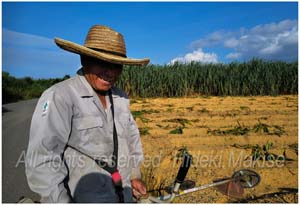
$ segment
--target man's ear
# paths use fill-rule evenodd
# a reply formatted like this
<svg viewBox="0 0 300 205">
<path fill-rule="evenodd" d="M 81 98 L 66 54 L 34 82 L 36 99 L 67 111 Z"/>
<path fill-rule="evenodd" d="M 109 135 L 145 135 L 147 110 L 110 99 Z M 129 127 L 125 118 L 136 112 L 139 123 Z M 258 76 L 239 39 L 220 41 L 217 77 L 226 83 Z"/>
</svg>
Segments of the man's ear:
<svg viewBox="0 0 300 205">
<path fill-rule="evenodd" d="M 80 54 L 80 58 L 81 64 L 83 67 L 88 66 L 88 60 L 87 56 L 81 55 Z"/>
</svg>

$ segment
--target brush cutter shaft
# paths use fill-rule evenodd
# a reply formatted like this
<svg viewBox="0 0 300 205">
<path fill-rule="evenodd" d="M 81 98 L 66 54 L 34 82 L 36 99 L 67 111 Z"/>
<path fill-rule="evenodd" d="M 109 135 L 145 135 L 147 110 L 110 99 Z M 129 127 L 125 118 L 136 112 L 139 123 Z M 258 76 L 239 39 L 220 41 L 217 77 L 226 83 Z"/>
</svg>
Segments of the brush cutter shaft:
<svg viewBox="0 0 300 205">
<path fill-rule="evenodd" d="M 181 191 L 178 195 L 179 196 L 193 192 L 194 192 L 205 189 L 216 186 L 223 184 L 227 184 L 226 183 L 236 180 L 233 178 L 229 178 L 231 179 L 228 179 L 221 181 L 210 184 L 208 184 L 200 186 L 185 190 Z"/>
</svg>

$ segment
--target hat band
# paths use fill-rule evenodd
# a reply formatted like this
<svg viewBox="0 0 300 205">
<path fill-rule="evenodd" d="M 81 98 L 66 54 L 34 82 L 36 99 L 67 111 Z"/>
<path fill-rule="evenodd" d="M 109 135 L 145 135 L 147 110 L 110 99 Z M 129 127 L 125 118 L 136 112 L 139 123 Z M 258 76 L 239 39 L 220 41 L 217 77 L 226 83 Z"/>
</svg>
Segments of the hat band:
<svg viewBox="0 0 300 205">
<path fill-rule="evenodd" d="M 116 52 L 104 50 L 103 49 L 93 48 L 87 47 L 93 50 L 105 53 L 115 55 L 122 57 L 126 57 L 125 58 L 127 57 L 126 54 L 124 54 Z"/>
</svg>

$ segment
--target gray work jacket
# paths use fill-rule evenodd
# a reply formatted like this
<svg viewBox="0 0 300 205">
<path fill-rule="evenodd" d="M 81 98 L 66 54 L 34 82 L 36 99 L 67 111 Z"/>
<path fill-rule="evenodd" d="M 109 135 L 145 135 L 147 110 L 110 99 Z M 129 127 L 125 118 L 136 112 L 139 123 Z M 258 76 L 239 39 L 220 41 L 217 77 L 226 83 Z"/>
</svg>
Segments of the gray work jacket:
<svg viewBox="0 0 300 205">
<path fill-rule="evenodd" d="M 32 118 L 29 142 L 26 158 L 26 173 L 29 186 L 35 192 L 41 195 L 41 202 L 70 202 L 80 178 L 90 173 L 100 173 L 110 177 L 110 174 L 96 164 L 90 157 L 100 159 L 112 163 L 111 157 L 113 153 L 113 121 L 111 109 L 111 104 L 108 96 L 106 96 L 107 109 L 105 110 L 100 100 L 97 95 L 83 75 L 82 69 L 78 71 L 76 76 L 55 85 L 46 90 L 42 95 L 38 102 Z M 123 180 L 123 186 L 131 187 L 130 178 L 141 178 L 140 169 L 140 164 L 143 159 L 143 155 L 139 131 L 131 113 L 129 107 L 129 100 L 126 94 L 113 86 L 112 93 L 114 106 L 115 120 L 115 125 L 117 130 L 119 147 L 118 152 L 118 168 Z M 67 186 L 65 183 L 66 176 L 68 179 Z"/>
</svg>

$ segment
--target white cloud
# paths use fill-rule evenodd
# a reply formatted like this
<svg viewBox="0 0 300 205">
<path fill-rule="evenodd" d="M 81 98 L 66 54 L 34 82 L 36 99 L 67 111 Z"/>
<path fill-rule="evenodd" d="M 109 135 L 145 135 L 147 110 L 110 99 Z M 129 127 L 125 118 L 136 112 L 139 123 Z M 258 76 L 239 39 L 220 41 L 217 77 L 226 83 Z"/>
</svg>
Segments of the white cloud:
<svg viewBox="0 0 300 205">
<path fill-rule="evenodd" d="M 285 20 L 283 21 L 255 26 L 249 29 L 242 28 L 236 31 L 232 31 L 226 30 L 213 32 L 204 38 L 195 41 L 191 43 L 191 48 L 195 50 L 199 48 L 212 47 L 216 46 L 220 46 L 231 51 L 225 57 L 229 59 L 248 59 L 256 57 L 273 60 L 298 60 L 298 20 Z"/>
<path fill-rule="evenodd" d="M 170 61 L 172 62 L 169 63 L 174 64 L 176 62 L 185 63 L 189 63 L 193 61 L 201 62 L 206 63 L 217 63 L 218 61 L 217 55 L 214 53 L 206 53 L 200 48 L 191 53 L 187 53 L 184 57 L 178 57 Z"/>
<path fill-rule="evenodd" d="M 277 23 L 271 23 L 262 25 L 258 25 L 249 30 L 250 33 L 264 36 L 267 35 L 267 36 L 269 35 L 273 36 L 275 34 L 281 33 L 282 31 L 286 31 L 291 29 L 292 28 L 299 23 L 297 23 L 297 20 L 296 20 L 284 20 Z"/>
<path fill-rule="evenodd" d="M 238 46 L 239 42 L 238 40 L 234 38 L 229 38 L 231 39 L 225 40 L 224 45 L 224 46 L 229 48 L 233 48 L 237 46 Z"/>
<path fill-rule="evenodd" d="M 226 58 L 234 60 L 240 58 L 241 57 L 241 53 L 230 53 L 226 55 Z"/>
<path fill-rule="evenodd" d="M 16 31 L 12 31 L 4 28 L 2 31 L 3 44 L 5 45 L 12 46 L 24 46 L 32 48 L 37 48 L 41 49 L 48 48 L 46 49 L 52 48 L 50 49 L 55 49 L 55 47 L 54 40 L 49 38 L 44 37 L 30 34 L 17 32 Z"/>
<path fill-rule="evenodd" d="M 219 44 L 219 42 L 223 41 L 223 40 L 228 34 L 224 31 L 217 31 L 208 35 L 206 38 L 197 40 L 191 43 L 191 47 L 192 49 L 196 49 L 200 48 L 213 46 Z"/>
<path fill-rule="evenodd" d="M 79 59 L 78 55 L 73 54 L 69 52 L 64 51 L 56 46 L 53 39 L 35 35 L 13 31 L 7 29 L 3 29 L 2 40 L 2 66 L 3 70 L 8 71 L 12 75 L 19 77 L 29 76 L 37 78 L 62 77 L 67 74 L 74 74 L 76 70 L 80 66 Z"/>
</svg>

